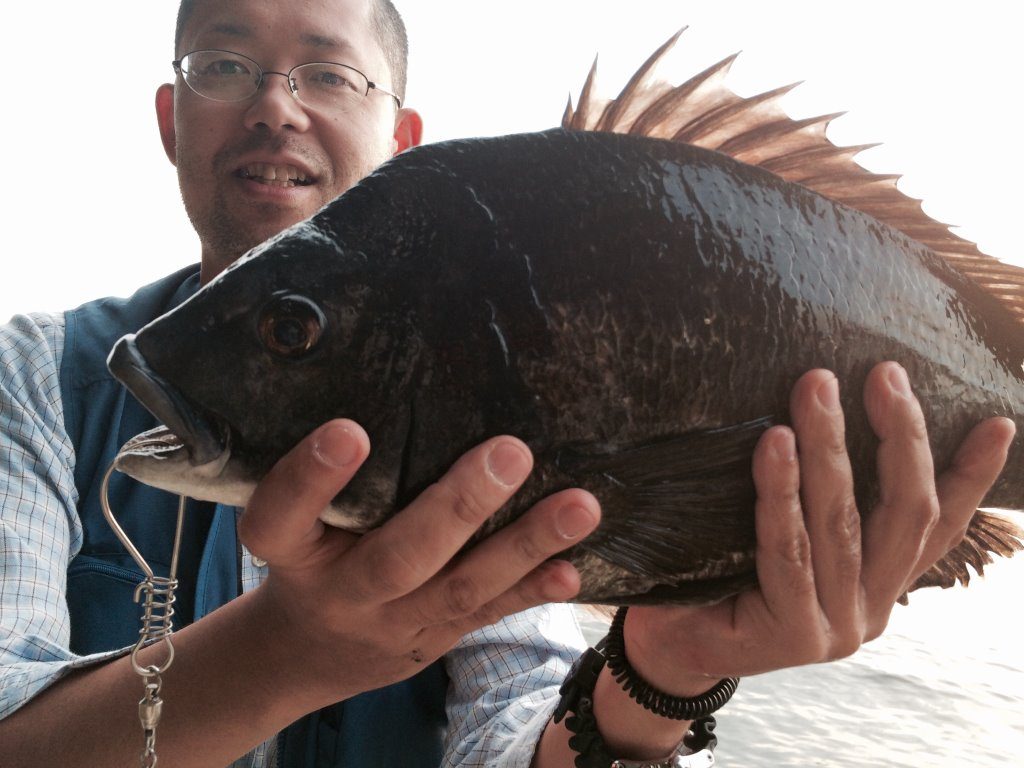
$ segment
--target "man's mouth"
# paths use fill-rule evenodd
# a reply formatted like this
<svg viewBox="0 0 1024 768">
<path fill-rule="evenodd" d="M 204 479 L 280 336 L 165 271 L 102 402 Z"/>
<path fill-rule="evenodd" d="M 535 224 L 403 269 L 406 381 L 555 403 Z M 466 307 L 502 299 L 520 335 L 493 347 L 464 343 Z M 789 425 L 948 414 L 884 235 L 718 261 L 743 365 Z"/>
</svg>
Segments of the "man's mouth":
<svg viewBox="0 0 1024 768">
<path fill-rule="evenodd" d="M 254 162 L 236 170 L 235 175 L 240 178 L 271 186 L 284 187 L 307 186 L 315 183 L 315 179 L 292 165 L 277 165 L 266 163 Z"/>
</svg>

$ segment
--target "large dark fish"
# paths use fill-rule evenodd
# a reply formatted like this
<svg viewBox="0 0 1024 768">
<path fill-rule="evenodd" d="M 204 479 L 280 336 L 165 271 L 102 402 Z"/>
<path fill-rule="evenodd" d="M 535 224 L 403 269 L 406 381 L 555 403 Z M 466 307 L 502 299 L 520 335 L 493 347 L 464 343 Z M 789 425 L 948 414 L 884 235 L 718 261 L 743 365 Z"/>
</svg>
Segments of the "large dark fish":
<svg viewBox="0 0 1024 768">
<path fill-rule="evenodd" d="M 117 343 L 109 367 L 169 429 L 145 434 L 125 447 L 118 467 L 144 482 L 192 496 L 243 505 L 258 479 L 296 442 L 331 417 L 351 417 L 367 428 L 374 451 L 354 480 L 323 514 L 329 523 L 362 532 L 386 520 L 471 446 L 499 432 L 515 434 L 532 446 L 537 469 L 524 488 L 481 535 L 505 524 L 545 494 L 569 486 L 584 486 L 600 498 L 604 516 L 598 531 L 567 553 L 583 575 L 581 603 L 709 602 L 755 584 L 751 451 L 767 424 L 788 422 L 787 397 L 797 375 L 813 367 L 830 367 L 843 381 L 848 440 L 861 510 L 877 497 L 874 438 L 860 400 L 861 383 L 873 363 L 891 358 L 905 365 L 927 417 L 937 467 L 943 468 L 968 429 L 986 416 L 1007 415 L 1024 427 L 1024 335 L 1021 331 L 1021 272 L 982 255 L 906 203 L 889 178 L 874 177 L 848 161 L 853 152 L 823 141 L 823 120 L 792 122 L 768 110 L 776 93 L 751 99 L 709 94 L 728 61 L 675 90 L 649 84 L 649 62 L 618 101 L 600 109 L 588 92 L 566 117 L 566 130 L 438 144 L 403 153 L 313 217 L 256 248 L 182 306 Z M 948 585 L 1019 547 L 1019 531 L 1001 518 L 978 512 L 965 542 L 919 583 Z M 1024 501 L 1019 440 L 987 503 L 1019 509 Z M 683 142 L 605 132 L 625 130 Z"/>
</svg>

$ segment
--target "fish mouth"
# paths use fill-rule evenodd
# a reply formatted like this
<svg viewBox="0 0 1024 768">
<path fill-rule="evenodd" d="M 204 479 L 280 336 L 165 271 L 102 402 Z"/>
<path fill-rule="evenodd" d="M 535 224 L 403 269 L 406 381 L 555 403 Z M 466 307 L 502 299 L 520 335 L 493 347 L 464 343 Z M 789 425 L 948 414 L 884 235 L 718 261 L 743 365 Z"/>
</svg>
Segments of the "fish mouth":
<svg viewBox="0 0 1024 768">
<path fill-rule="evenodd" d="M 159 459 L 170 458 L 177 458 L 177 454 L 183 451 L 187 452 L 187 448 L 182 440 L 166 426 L 161 425 L 129 439 L 120 450 L 119 454 L 129 454 Z"/>
<path fill-rule="evenodd" d="M 151 369 L 135 343 L 135 335 L 131 334 L 119 339 L 108 358 L 108 368 L 149 411 L 166 425 L 167 429 L 179 438 L 188 453 L 190 463 L 195 466 L 206 465 L 216 461 L 229 451 L 228 429 L 219 427 L 216 418 L 203 413 L 169 383 Z"/>
</svg>

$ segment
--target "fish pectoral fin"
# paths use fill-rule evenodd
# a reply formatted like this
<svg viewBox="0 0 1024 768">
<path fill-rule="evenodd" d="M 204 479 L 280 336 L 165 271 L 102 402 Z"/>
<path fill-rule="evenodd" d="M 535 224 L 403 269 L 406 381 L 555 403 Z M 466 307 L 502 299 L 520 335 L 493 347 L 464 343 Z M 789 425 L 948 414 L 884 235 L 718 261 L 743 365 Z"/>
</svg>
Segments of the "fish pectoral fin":
<svg viewBox="0 0 1024 768">
<path fill-rule="evenodd" d="M 1024 531 L 1011 521 L 1001 516 L 986 512 L 978 511 L 971 520 L 965 538 L 912 584 L 911 591 L 924 587 L 937 586 L 944 588 L 953 587 L 957 582 L 967 587 L 972 575 L 968 565 L 980 576 L 984 574 L 984 566 L 994 562 L 993 555 L 1010 558 L 1018 551 L 1024 550 Z M 905 595 L 900 602 L 906 602 Z"/>
<path fill-rule="evenodd" d="M 602 521 L 598 529 L 578 546 L 630 572 L 667 585 L 714 581 L 753 572 L 755 491 L 751 471 L 751 458 L 758 438 L 774 422 L 768 417 L 718 428 L 693 431 L 640 446 L 599 453 L 587 453 L 568 447 L 558 452 L 557 466 L 577 483 L 594 490 L 602 504 Z"/>
</svg>

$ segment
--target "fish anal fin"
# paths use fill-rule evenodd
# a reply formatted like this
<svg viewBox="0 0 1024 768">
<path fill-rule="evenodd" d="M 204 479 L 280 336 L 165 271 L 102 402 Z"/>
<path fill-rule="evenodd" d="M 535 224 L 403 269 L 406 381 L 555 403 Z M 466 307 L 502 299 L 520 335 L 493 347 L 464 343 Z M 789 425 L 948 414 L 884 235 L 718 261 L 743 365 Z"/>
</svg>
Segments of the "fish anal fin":
<svg viewBox="0 0 1024 768">
<path fill-rule="evenodd" d="M 993 556 L 1009 557 L 1024 549 L 1024 531 L 1005 517 L 988 512 L 978 511 L 972 519 L 964 539 L 945 556 L 917 579 L 910 590 L 934 586 L 949 588 L 958 583 L 967 586 L 972 578 L 971 568 L 980 576 L 984 576 L 984 566 L 994 562 Z"/>
<path fill-rule="evenodd" d="M 641 445 L 595 453 L 568 446 L 558 451 L 556 467 L 574 483 L 592 489 L 602 503 L 602 521 L 598 529 L 579 546 L 591 554 L 635 576 L 657 581 L 659 595 L 671 602 L 693 602 L 702 589 L 701 584 L 741 579 L 745 584 L 752 578 L 755 535 L 753 511 L 755 496 L 750 464 L 756 442 L 773 421 L 769 417 L 718 428 L 696 430 Z M 678 601 L 669 598 L 677 588 L 680 593 Z"/>
</svg>

